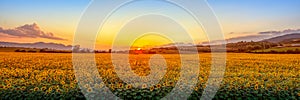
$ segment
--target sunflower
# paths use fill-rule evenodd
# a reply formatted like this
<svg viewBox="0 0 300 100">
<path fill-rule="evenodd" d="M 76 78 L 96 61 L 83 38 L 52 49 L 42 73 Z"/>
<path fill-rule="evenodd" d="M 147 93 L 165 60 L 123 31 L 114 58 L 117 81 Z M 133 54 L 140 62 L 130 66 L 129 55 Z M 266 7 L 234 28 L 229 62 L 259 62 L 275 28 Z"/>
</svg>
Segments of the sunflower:
<svg viewBox="0 0 300 100">
<path fill-rule="evenodd" d="M 281 90 L 281 89 L 278 85 L 277 90 Z"/>
<path fill-rule="evenodd" d="M 147 88 L 147 84 L 143 84 L 142 86 L 142 90 L 143 89 Z"/>
<path fill-rule="evenodd" d="M 45 76 L 44 78 L 43 76 L 42 80 L 46 80 Z"/>
<path fill-rule="evenodd" d="M 53 89 L 51 86 L 48 90 L 48 91 L 52 91 Z"/>
<path fill-rule="evenodd" d="M 255 91 L 256 90 L 258 89 L 258 85 L 256 84 L 254 87 Z"/>
<path fill-rule="evenodd" d="M 250 87 L 250 83 L 248 83 L 244 86 L 246 87 Z"/>
<path fill-rule="evenodd" d="M 2 85 L 0 85 L 0 89 L 3 89 L 5 87 Z"/>
<path fill-rule="evenodd" d="M 36 87 L 32 90 L 37 91 L 40 89 L 37 87 Z"/>
<path fill-rule="evenodd" d="M 61 89 L 56 89 L 56 92 L 61 94 L 62 93 Z"/>
<path fill-rule="evenodd" d="M 104 83 L 100 83 L 99 86 L 100 89 L 104 87 Z"/>
<path fill-rule="evenodd" d="M 118 83 L 117 87 L 118 85 L 118 88 L 123 88 L 123 84 L 122 83 Z"/>
<path fill-rule="evenodd" d="M 66 88 L 64 89 L 69 88 L 65 85 L 63 85 L 63 88 Z"/>
<path fill-rule="evenodd" d="M 61 84 L 64 85 L 65 83 L 65 81 L 61 81 Z"/>
<path fill-rule="evenodd" d="M 21 90 L 23 90 L 23 92 L 26 88 L 24 85 L 22 88 L 21 86 Z"/>
<path fill-rule="evenodd" d="M 131 89 L 132 87 L 131 83 L 130 85 L 129 83 L 127 86 L 126 84 L 126 89 Z"/>
<path fill-rule="evenodd" d="M 265 88 L 264 85 L 259 86 L 264 89 Z"/>
<path fill-rule="evenodd" d="M 11 84 L 7 84 L 7 87 L 10 88 L 13 86 Z"/>
<path fill-rule="evenodd" d="M 154 90 L 154 86 L 151 86 L 150 89 L 150 91 L 153 91 Z"/>
<path fill-rule="evenodd" d="M 93 89 L 92 88 L 88 88 L 87 91 L 87 92 L 91 93 L 89 92 L 93 92 Z"/>
<path fill-rule="evenodd" d="M 78 82 L 76 78 L 73 82 L 76 83 Z"/>
<path fill-rule="evenodd" d="M 157 89 L 161 88 L 161 84 L 157 84 L 156 87 Z"/>
<path fill-rule="evenodd" d="M 22 90 L 18 87 L 14 89 L 17 91 Z"/>
<path fill-rule="evenodd" d="M 44 85 L 41 89 L 43 91 L 45 91 L 47 89 Z"/>
<path fill-rule="evenodd" d="M 196 91 L 198 91 L 199 87 L 197 86 L 193 89 Z"/>
<path fill-rule="evenodd" d="M 69 88 L 74 89 L 74 86 L 72 85 L 69 86 L 71 87 Z"/>
<path fill-rule="evenodd" d="M 52 92 L 50 91 L 46 91 L 45 94 L 50 94 Z"/>
<path fill-rule="evenodd" d="M 84 86 L 85 88 L 89 88 L 91 86 L 89 84 L 85 84 Z"/>
<path fill-rule="evenodd" d="M 4 91 L 5 90 L 9 88 L 7 86 L 3 86 Z"/>
<path fill-rule="evenodd" d="M 163 85 L 165 87 L 168 85 L 167 82 L 164 82 Z"/>
<path fill-rule="evenodd" d="M 110 90 L 115 90 L 115 86 L 112 84 L 111 84 L 108 86 L 112 89 Z"/>
<path fill-rule="evenodd" d="M 169 86 L 173 86 L 174 84 L 174 82 L 169 82 Z"/>
</svg>

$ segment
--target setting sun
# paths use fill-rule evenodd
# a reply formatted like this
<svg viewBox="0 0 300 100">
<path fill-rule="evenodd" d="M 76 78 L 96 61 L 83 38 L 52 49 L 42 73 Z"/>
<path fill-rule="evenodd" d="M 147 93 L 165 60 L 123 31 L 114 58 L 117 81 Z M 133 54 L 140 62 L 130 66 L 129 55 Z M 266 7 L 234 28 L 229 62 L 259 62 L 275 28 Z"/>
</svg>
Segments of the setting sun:
<svg viewBox="0 0 300 100">
<path fill-rule="evenodd" d="M 164 37 L 157 34 L 155 34 L 149 33 L 149 34 L 141 36 L 142 37 L 138 38 L 133 42 L 132 47 L 138 47 L 137 50 L 141 50 L 141 48 L 149 48 L 162 45 L 170 43 L 172 43 L 172 41 L 167 38 Z"/>
<path fill-rule="evenodd" d="M 139 50 L 141 50 L 141 48 L 136 49 Z"/>
</svg>

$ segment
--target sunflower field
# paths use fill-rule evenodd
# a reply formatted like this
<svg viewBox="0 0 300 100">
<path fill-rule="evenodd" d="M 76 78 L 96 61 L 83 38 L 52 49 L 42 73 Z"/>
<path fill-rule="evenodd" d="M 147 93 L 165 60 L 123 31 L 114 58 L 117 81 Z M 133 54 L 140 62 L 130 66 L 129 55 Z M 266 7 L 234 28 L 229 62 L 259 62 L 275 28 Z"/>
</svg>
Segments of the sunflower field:
<svg viewBox="0 0 300 100">
<path fill-rule="evenodd" d="M 129 84 L 121 80 L 114 70 L 110 54 L 96 54 L 95 57 L 97 67 L 97 71 L 103 82 L 99 82 L 98 80 L 88 79 L 79 81 L 76 79 L 74 69 L 72 63 L 72 54 L 31 53 L 4 53 L 0 53 L 0 99 L 6 100 L 17 99 L 26 99 L 30 100 L 34 99 L 67 99 L 86 99 L 84 92 L 90 93 L 89 95 L 93 95 L 94 92 L 107 92 L 105 91 L 99 91 L 99 88 L 108 87 L 111 92 L 122 99 L 160 99 L 167 95 L 176 85 L 180 77 L 180 68 L 181 64 L 180 59 L 180 55 L 176 54 L 162 54 L 166 62 L 167 68 L 166 74 L 163 77 L 157 84 L 153 85 L 141 84 L 140 87 L 133 87 L 137 84 Z M 230 99 L 288 99 L 293 100 L 300 99 L 300 54 L 258 54 L 236 53 L 227 53 L 226 69 L 222 83 L 214 98 L 215 100 Z M 189 97 L 190 100 L 198 100 L 201 96 L 210 73 L 211 61 L 211 54 L 207 53 L 199 54 L 199 75 L 197 78 L 197 83 Z M 152 55 L 148 54 L 141 54 L 137 55 L 129 55 L 130 69 L 139 76 L 147 76 L 151 71 L 149 64 L 149 60 Z M 180 88 L 181 92 L 185 92 L 186 88 Z M 80 88 L 79 84 L 84 84 L 84 88 Z M 101 97 L 94 96 L 98 99 L 104 99 Z M 83 83 L 92 82 L 93 84 L 85 84 Z M 182 80 L 185 82 L 190 82 L 190 80 Z"/>
</svg>

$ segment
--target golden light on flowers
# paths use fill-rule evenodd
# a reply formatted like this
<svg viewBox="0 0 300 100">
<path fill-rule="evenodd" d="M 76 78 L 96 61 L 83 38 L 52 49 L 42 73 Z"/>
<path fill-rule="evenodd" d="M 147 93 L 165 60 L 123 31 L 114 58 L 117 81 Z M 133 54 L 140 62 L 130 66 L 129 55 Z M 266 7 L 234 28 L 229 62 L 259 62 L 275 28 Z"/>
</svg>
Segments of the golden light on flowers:
<svg viewBox="0 0 300 100">
<path fill-rule="evenodd" d="M 109 54 L 96 54 L 95 58 L 101 80 L 102 78 L 105 83 L 97 83 L 97 81 L 93 79 L 85 79 L 80 81 L 76 80 L 72 64 L 72 54 L 58 54 L 26 53 L 0 53 L 0 95 L 8 95 L 11 97 L 15 95 L 13 91 L 17 90 L 21 94 L 29 94 L 37 97 L 41 95 L 51 97 L 51 95 L 56 94 L 73 97 L 81 97 L 80 90 L 78 83 L 90 82 L 90 83 L 94 82 L 96 84 L 85 84 L 83 91 L 91 92 L 96 91 L 99 88 L 108 87 L 111 91 L 116 92 L 122 91 L 117 94 L 121 97 L 126 97 L 124 92 L 132 97 L 138 89 L 134 87 L 131 84 L 123 83 L 114 72 L 114 67 L 111 63 L 110 59 L 111 55 Z M 299 87 L 298 83 L 300 82 L 299 69 L 300 64 L 294 62 L 300 62 L 300 56 L 296 55 L 287 55 L 283 54 L 279 55 L 273 54 L 261 54 L 260 55 L 228 53 L 227 56 L 227 65 L 224 79 L 216 97 L 229 96 L 227 91 L 238 91 L 254 97 L 259 94 L 247 94 L 250 90 L 263 91 L 262 96 L 267 97 L 267 95 L 280 95 L 284 94 L 290 97 L 300 97 L 300 92 L 296 89 Z M 162 56 L 166 58 L 166 62 L 168 69 L 167 75 L 159 83 L 152 86 L 148 86 L 145 84 L 138 84 L 142 86 L 142 90 L 145 91 L 158 92 L 164 92 L 168 93 L 173 88 L 174 88 L 180 78 L 180 56 L 178 55 L 163 54 Z M 200 93 L 205 87 L 205 83 L 207 82 L 210 71 L 211 55 L 207 53 L 200 54 L 200 76 L 197 78 L 199 82 L 193 90 Z M 136 66 L 131 70 L 138 71 L 141 73 L 149 71 L 148 61 L 151 55 L 141 54 L 139 55 L 130 55 L 136 59 L 131 62 L 132 64 L 135 60 Z M 233 94 L 238 97 L 242 94 Z M 148 97 L 154 97 L 150 93 Z M 189 82 L 189 80 L 182 80 L 185 82 Z M 268 92 L 269 90 L 275 92 Z M 1 96 L 0 99 L 4 99 Z"/>
</svg>

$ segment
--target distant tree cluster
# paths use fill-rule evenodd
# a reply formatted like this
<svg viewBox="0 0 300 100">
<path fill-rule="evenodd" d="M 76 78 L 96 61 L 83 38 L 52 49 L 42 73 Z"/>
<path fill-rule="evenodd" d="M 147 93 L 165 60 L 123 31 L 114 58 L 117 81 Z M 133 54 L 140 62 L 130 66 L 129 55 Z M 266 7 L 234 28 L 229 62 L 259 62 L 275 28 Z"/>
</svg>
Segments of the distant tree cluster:
<svg viewBox="0 0 300 100">
<path fill-rule="evenodd" d="M 30 50 L 22 49 L 18 49 L 13 52 L 21 52 L 36 53 L 71 53 L 71 51 L 63 50 L 56 50 L 50 49 L 44 48 L 46 49 L 28 49 Z"/>
<path fill-rule="evenodd" d="M 108 51 L 102 50 L 94 50 L 86 48 L 80 48 L 80 45 L 75 45 L 77 46 L 73 46 L 72 51 L 74 53 L 112 53 L 112 51 L 110 48 Z"/>
<path fill-rule="evenodd" d="M 250 52 L 254 50 L 258 50 L 267 49 L 278 46 L 280 46 L 280 44 L 268 42 L 256 42 L 250 41 L 252 42 L 240 41 L 242 42 L 235 43 L 231 43 L 227 44 L 227 52 Z"/>
<path fill-rule="evenodd" d="M 73 53 L 69 50 L 56 50 L 50 49 L 44 48 L 46 49 L 42 49 L 38 52 L 43 53 Z"/>
<path fill-rule="evenodd" d="M 294 50 L 287 50 L 286 53 L 296 54 L 300 54 L 300 50 L 298 48 Z"/>
<path fill-rule="evenodd" d="M 22 49 L 18 49 L 14 51 L 17 52 L 24 52 L 35 53 L 39 51 L 34 50 L 26 50 Z"/>
<path fill-rule="evenodd" d="M 75 45 L 77 46 L 73 46 L 72 51 L 74 53 L 94 53 L 95 51 L 90 49 L 84 48 L 80 48 L 80 45 Z"/>
<path fill-rule="evenodd" d="M 268 54 L 300 54 L 300 49 L 297 48 L 293 50 L 292 49 L 281 51 L 273 50 L 262 52 L 252 52 L 255 53 Z"/>
<path fill-rule="evenodd" d="M 28 52 L 25 50 L 18 49 L 16 50 L 14 51 L 16 52 Z"/>
</svg>

